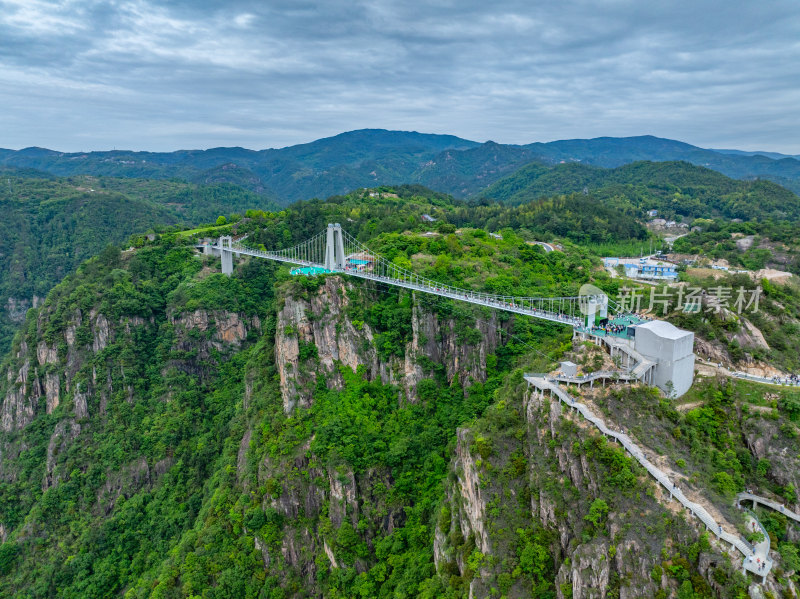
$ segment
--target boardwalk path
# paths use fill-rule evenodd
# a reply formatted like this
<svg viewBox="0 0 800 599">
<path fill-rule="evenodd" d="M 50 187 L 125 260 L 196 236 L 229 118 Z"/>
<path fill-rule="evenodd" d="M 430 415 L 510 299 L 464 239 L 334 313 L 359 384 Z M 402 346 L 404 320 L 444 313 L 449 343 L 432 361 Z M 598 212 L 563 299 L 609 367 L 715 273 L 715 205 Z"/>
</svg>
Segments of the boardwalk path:
<svg viewBox="0 0 800 599">
<path fill-rule="evenodd" d="M 679 487 L 661 470 L 646 458 L 642 450 L 624 433 L 610 428 L 584 404 L 580 403 L 554 383 L 541 376 L 525 374 L 526 381 L 543 395 L 548 391 L 551 397 L 555 396 L 564 404 L 581 415 L 590 422 L 604 435 L 619 442 L 671 496 L 675 498 L 695 516 L 701 520 L 708 530 L 740 552 L 743 557 L 743 568 L 765 578 L 772 567 L 772 561 L 769 557 L 769 542 L 761 543 L 755 547 L 739 536 L 724 530 L 701 504 L 694 502 L 687 498 Z"/>
<path fill-rule="evenodd" d="M 768 507 L 782 514 L 800 524 L 800 514 L 794 512 L 786 508 L 784 504 L 747 492 L 744 492 L 737 495 L 737 504 L 740 504 L 744 501 L 752 501 L 754 505 L 754 509 L 758 505 Z"/>
</svg>

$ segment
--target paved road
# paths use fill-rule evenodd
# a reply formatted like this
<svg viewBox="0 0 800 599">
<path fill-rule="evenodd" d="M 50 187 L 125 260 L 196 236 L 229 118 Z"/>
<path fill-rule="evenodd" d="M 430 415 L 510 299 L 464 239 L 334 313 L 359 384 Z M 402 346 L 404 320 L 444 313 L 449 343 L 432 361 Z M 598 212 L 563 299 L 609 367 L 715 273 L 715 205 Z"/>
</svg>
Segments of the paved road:
<svg viewBox="0 0 800 599">
<path fill-rule="evenodd" d="M 532 244 L 542 246 L 546 253 L 549 253 L 555 251 L 555 250 L 554 246 L 548 243 L 544 242 L 536 241 L 532 241 L 527 243 Z"/>
</svg>

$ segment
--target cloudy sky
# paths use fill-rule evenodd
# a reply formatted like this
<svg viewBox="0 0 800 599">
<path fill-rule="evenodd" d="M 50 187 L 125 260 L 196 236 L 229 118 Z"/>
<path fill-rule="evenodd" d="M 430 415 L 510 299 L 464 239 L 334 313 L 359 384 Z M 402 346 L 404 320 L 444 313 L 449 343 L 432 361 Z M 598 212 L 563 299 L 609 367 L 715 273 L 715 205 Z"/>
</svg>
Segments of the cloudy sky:
<svg viewBox="0 0 800 599">
<path fill-rule="evenodd" d="M 358 128 L 383 128 L 454 134 L 471 139 L 515 143 L 571 138 L 652 134 L 706 146 L 800 153 L 800 3 L 795 0 L 653 1 L 360 0 L 169 1 L 123 0 L 0 0 L 0 147 L 17 148 L 35 145 L 66 151 L 115 148 L 161 150 L 238 145 L 257 149 L 290 145 Z"/>
</svg>

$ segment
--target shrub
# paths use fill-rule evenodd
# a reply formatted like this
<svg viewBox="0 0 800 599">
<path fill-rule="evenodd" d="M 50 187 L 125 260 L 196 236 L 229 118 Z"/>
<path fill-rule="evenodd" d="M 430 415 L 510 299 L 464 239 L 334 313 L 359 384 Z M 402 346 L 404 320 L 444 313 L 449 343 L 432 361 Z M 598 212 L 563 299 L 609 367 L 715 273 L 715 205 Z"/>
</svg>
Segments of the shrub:
<svg viewBox="0 0 800 599">
<path fill-rule="evenodd" d="M 733 496 L 737 491 L 737 486 L 733 478 L 727 472 L 718 472 L 713 476 L 712 483 L 715 489 L 721 494 L 727 496 Z"/>
</svg>

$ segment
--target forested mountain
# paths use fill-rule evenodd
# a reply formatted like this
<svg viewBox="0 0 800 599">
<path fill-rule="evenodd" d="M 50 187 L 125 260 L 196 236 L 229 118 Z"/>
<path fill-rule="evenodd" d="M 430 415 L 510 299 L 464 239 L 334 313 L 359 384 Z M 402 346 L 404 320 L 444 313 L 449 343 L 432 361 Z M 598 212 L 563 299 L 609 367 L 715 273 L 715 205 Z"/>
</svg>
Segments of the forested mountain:
<svg viewBox="0 0 800 599">
<path fill-rule="evenodd" d="M 661 216 L 669 218 L 679 217 L 700 218 L 720 217 L 753 220 L 775 219 L 796 222 L 800 217 L 800 198 L 792 192 L 770 181 L 742 181 L 729 178 L 715 171 L 683 162 L 638 162 L 611 169 L 607 169 L 574 163 L 549 166 L 538 163 L 529 164 L 490 186 L 481 196 L 491 200 L 513 204 L 521 203 L 556 194 L 587 193 L 612 204 L 634 208 L 641 213 L 656 208 Z"/>
<path fill-rule="evenodd" d="M 709 168 L 738 179 L 767 178 L 800 192 L 800 161 L 793 157 L 773 158 L 766 155 L 707 150 L 676 141 L 649 136 L 560 141 L 522 145 L 506 145 L 489 142 L 483 144 L 451 136 L 380 130 L 359 130 L 290 147 L 255 151 L 241 148 L 217 148 L 206 150 L 183 150 L 169 153 L 120 151 L 73 153 L 62 153 L 40 148 L 28 148 L 18 151 L 0 150 L 0 165 L 36 169 L 63 176 L 78 174 L 164 179 L 173 178 L 202 183 L 232 183 L 275 198 L 282 205 L 296 200 L 340 194 L 359 187 L 372 187 L 386 184 L 419 183 L 461 198 L 472 197 L 505 175 L 534 160 L 547 165 L 573 162 L 611 168 L 637 161 L 684 161 Z"/>
<path fill-rule="evenodd" d="M 524 146 L 535 153 L 552 161 L 579 161 L 583 163 L 610 168 L 638 161 L 683 161 L 712 169 L 733 178 L 746 179 L 760 177 L 770 179 L 774 178 L 790 183 L 795 191 L 800 191 L 800 160 L 790 157 L 774 159 L 761 154 L 751 155 L 708 150 L 677 141 L 649 136 L 637 136 L 624 138 L 604 137 L 586 140 L 567 140 L 544 143 L 535 143 Z"/>
<path fill-rule="evenodd" d="M 194 253 L 191 237 L 166 232 L 152 241 L 138 240 L 134 251 L 104 250 L 55 287 L 18 334 L 0 372 L 0 595 L 31 598 L 170 597 L 240 598 L 349 597 L 560 597 L 589 595 L 652 597 L 742 597 L 748 584 L 737 561 L 663 497 L 635 460 L 552 401 L 529 392 L 521 373 L 547 371 L 566 356 L 584 364 L 604 362 L 602 355 L 573 340 L 569 328 L 340 276 L 290 277 L 287 268 L 265 260 L 239 259 L 231 278 L 219 274 L 219 259 Z M 589 280 L 612 293 L 618 287 L 589 252 L 571 245 L 551 254 L 526 242 L 539 213 L 539 202 L 522 206 L 467 206 L 442 195 L 409 187 L 301 203 L 278 213 L 251 212 L 241 225 L 251 233 L 247 243 L 289 246 L 334 218 L 391 260 L 442 281 L 500 293 L 572 295 Z M 778 388 L 766 398 L 755 388 L 712 380 L 698 383 L 684 412 L 644 386 L 596 390 L 595 408 L 678 465 L 687 492 L 710 497 L 735 524 L 732 493 L 751 484 L 797 503 L 798 452 L 782 450 L 798 436 L 798 393 Z M 785 519 L 768 522 L 780 554 L 782 577 L 766 588 L 777 595 L 798 579 L 797 539 Z M 521 221 L 496 238 L 466 222 Z M 797 305 L 777 294 L 766 318 Z M 440 218 L 432 235 L 420 217 L 433 212 Z M 585 219 L 586 205 L 558 211 Z M 612 205 L 597 223 L 622 215 Z M 719 315 L 696 314 L 699 326 Z"/>
<path fill-rule="evenodd" d="M 253 207 L 268 207 L 272 204 L 263 197 L 229 184 L 206 186 L 172 181 L 87 177 L 57 178 L 34 172 L 22 173 L 5 171 L 0 186 L 0 202 L 4 217 L 0 223 L 0 348 L 5 351 L 15 330 L 24 319 L 26 310 L 42 301 L 51 288 L 86 259 L 100 252 L 106 245 L 123 243 L 132 233 L 143 233 L 160 225 L 201 223 L 215 220 L 219 215 L 240 212 Z"/>
<path fill-rule="evenodd" d="M 785 158 L 789 158 L 800 159 L 800 155 L 792 155 L 775 152 L 765 151 L 747 151 L 731 149 L 713 149 L 714 152 L 725 154 L 751 156 L 760 155 L 777 160 Z"/>
</svg>

